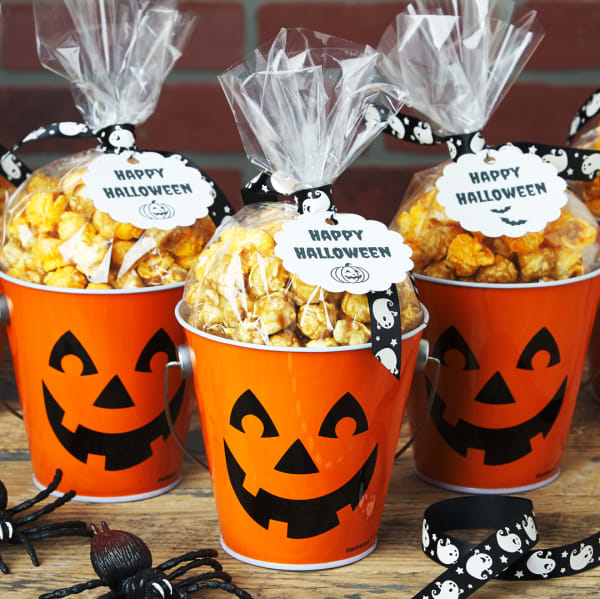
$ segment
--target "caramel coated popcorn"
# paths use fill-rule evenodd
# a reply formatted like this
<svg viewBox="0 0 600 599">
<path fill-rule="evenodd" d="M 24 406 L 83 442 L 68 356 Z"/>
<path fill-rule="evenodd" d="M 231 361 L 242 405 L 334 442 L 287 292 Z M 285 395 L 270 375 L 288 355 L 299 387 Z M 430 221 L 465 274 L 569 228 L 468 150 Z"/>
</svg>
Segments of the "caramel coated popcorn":
<svg viewBox="0 0 600 599">
<path fill-rule="evenodd" d="M 367 296 L 348 293 L 333 293 L 306 283 L 285 269 L 282 262 L 274 253 L 275 244 L 273 238 L 285 221 L 297 216 L 296 208 L 288 203 L 274 204 L 255 204 L 244 209 L 234 217 L 235 223 L 229 223 L 200 255 L 190 272 L 184 295 L 183 317 L 193 326 L 209 333 L 242 342 L 292 348 L 297 347 L 324 348 L 368 343 L 371 339 L 370 314 Z M 420 325 L 424 314 L 408 279 L 398 286 L 401 305 L 403 333 Z"/>
<path fill-rule="evenodd" d="M 184 282 L 187 271 L 213 233 L 215 228 L 210 218 L 199 219 L 191 227 L 180 227 L 166 231 L 155 229 L 143 230 L 128 223 L 115 222 L 107 213 L 96 210 L 91 199 L 85 196 L 82 178 L 88 153 L 56 162 L 33 174 L 12 197 L 8 206 L 2 254 L 3 270 L 9 275 L 22 280 L 53 286 L 95 290 L 140 288 Z"/>
<path fill-rule="evenodd" d="M 569 191 L 569 203 L 562 209 L 560 217 L 547 225 L 543 231 L 529 233 L 517 238 L 505 237 L 491 238 L 464 230 L 458 223 L 449 220 L 436 200 L 437 191 L 431 190 L 422 194 L 411 206 L 409 210 L 399 214 L 395 221 L 396 228 L 403 236 L 405 241 L 413 250 L 414 272 L 437 278 L 486 283 L 517 283 L 559 280 L 581 275 L 597 267 L 598 253 L 598 229 L 589 214 Z"/>
</svg>

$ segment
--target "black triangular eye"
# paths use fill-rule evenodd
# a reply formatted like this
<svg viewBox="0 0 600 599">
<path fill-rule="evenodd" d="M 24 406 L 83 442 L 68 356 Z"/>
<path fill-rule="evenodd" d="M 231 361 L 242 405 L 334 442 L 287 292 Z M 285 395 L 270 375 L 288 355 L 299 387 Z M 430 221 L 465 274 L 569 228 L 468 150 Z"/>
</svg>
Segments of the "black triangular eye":
<svg viewBox="0 0 600 599">
<path fill-rule="evenodd" d="M 83 367 L 81 376 L 97 374 L 95 366 L 89 355 L 80 342 L 71 331 L 68 331 L 61 336 L 52 349 L 49 361 L 49 366 L 63 373 L 62 360 L 66 355 L 73 355 L 81 360 Z"/>
<path fill-rule="evenodd" d="M 151 372 L 150 362 L 154 355 L 158 353 L 166 353 L 169 362 L 177 360 L 177 353 L 175 345 L 165 330 L 161 328 L 156 332 L 148 342 L 142 351 L 140 356 L 136 364 L 135 371 L 140 372 Z"/>
<path fill-rule="evenodd" d="M 353 435 L 357 435 L 368 430 L 368 423 L 364 412 L 358 401 L 349 393 L 345 393 L 330 410 L 324 420 L 319 432 L 319 436 L 330 438 L 337 438 L 336 427 L 340 420 L 344 418 L 350 418 L 354 419 L 356 426 Z"/>
<path fill-rule="evenodd" d="M 549 355 L 548 367 L 552 366 L 560 362 L 560 353 L 555 340 L 547 328 L 543 327 L 529 342 L 523 351 L 518 361 L 517 366 L 518 369 L 524 369 L 533 370 L 532 362 L 535 355 L 541 351 L 546 351 Z"/>
<path fill-rule="evenodd" d="M 433 356 L 439 359 L 442 365 L 446 366 L 445 357 L 446 352 L 450 350 L 457 350 L 462 354 L 465 360 L 465 364 L 462 370 L 472 370 L 480 368 L 478 363 L 472 351 L 463 337 L 454 326 L 451 326 L 440 336 L 433 350 Z"/>
<path fill-rule="evenodd" d="M 242 425 L 243 418 L 248 415 L 253 415 L 259 419 L 263 426 L 263 432 L 260 438 L 271 437 L 275 437 L 279 436 L 277 429 L 265 409 L 252 391 L 248 389 L 240 396 L 234 405 L 231 414 L 230 421 L 230 425 L 242 432 L 245 432 Z"/>
</svg>

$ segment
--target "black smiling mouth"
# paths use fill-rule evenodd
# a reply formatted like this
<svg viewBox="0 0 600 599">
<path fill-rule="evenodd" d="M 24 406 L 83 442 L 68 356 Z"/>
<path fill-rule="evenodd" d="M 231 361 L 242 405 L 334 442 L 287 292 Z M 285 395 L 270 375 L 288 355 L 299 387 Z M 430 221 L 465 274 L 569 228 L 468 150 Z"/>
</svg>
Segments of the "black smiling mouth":
<svg viewBox="0 0 600 599">
<path fill-rule="evenodd" d="M 139 464 L 152 456 L 151 442 L 162 436 L 165 442 L 170 433 L 164 411 L 147 424 L 137 429 L 123 433 L 106 433 L 95 431 L 80 425 L 73 433 L 61 424 L 65 412 L 56 401 L 42 380 L 45 406 L 49 422 L 57 438 L 63 446 L 70 454 L 81 462 L 86 463 L 89 454 L 105 456 L 105 470 L 114 471 L 126 469 Z M 170 411 L 173 422 L 177 419 L 183 400 L 185 385 L 185 381 L 182 381 L 170 403 Z"/>
<path fill-rule="evenodd" d="M 287 523 L 287 538 L 300 539 L 313 537 L 331 530 L 340 523 L 336 512 L 348 505 L 355 509 L 369 486 L 377 460 L 378 446 L 377 444 L 363 465 L 353 477 L 341 487 L 329 494 L 312 499 L 302 500 L 285 499 L 271 494 L 261 488 L 255 496 L 248 492 L 243 486 L 246 474 L 235 459 L 225 440 L 224 443 L 225 455 L 229 477 L 234 491 L 240 503 L 249 516 L 261 526 L 267 530 L 271 519 Z"/>
<path fill-rule="evenodd" d="M 485 451 L 484 464 L 489 465 L 502 465 L 518 460 L 531 452 L 531 439 L 541 433 L 544 437 L 548 435 L 557 418 L 563 403 L 566 389 L 567 377 L 565 377 L 561 385 L 555 394 L 545 407 L 537 414 L 528 420 L 512 427 L 494 429 L 490 429 L 477 426 L 460 419 L 454 426 L 444 419 L 444 413 L 446 405 L 439 395 L 435 394 L 431 411 L 431 417 L 438 431 L 451 448 L 463 456 L 467 455 L 468 449 L 477 449 Z M 427 392 L 429 396 L 431 386 L 430 381 L 426 378 Z"/>
</svg>

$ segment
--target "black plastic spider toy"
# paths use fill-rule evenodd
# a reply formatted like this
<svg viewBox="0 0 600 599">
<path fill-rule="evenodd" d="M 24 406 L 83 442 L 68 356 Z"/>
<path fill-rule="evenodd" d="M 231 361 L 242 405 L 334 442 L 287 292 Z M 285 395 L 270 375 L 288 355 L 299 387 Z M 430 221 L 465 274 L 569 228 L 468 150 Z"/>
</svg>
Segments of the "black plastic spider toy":
<svg viewBox="0 0 600 599">
<path fill-rule="evenodd" d="M 145 599 L 160 598 L 187 599 L 191 593 L 201 589 L 218 588 L 233 594 L 242 599 L 252 599 L 251 595 L 231 583 L 231 576 L 222 570 L 221 564 L 214 558 L 219 554 L 213 549 L 204 549 L 188 552 L 152 568 L 152 555 L 146 544 L 138 537 L 126 531 L 110 530 L 106 522 L 102 522 L 101 532 L 94 524 L 90 525 L 94 535 L 91 542 L 90 556 L 93 568 L 99 578 L 41 595 L 38 599 L 55 599 L 104 586 L 109 587 L 111 591 L 98 597 L 98 599 Z M 174 580 L 191 570 L 202 566 L 209 566 L 209 571 L 175 582 Z"/>
<path fill-rule="evenodd" d="M 85 522 L 79 521 L 68 521 L 54 523 L 42 526 L 20 529 L 24 525 L 29 523 L 51 512 L 72 499 L 76 492 L 72 490 L 36 511 L 32 512 L 25 516 L 15 518 L 15 515 L 28 509 L 48 497 L 58 486 L 62 477 L 62 470 L 57 470 L 54 478 L 48 487 L 31 499 L 27 500 L 12 508 L 7 509 L 8 497 L 5 485 L 0 480 L 0 543 L 5 541 L 11 544 L 23 544 L 34 565 L 39 567 L 40 563 L 31 542 L 48 538 L 67 536 L 91 536 L 91 532 L 87 528 Z M 8 575 L 9 570 L 0 555 L 0 571 Z"/>
</svg>

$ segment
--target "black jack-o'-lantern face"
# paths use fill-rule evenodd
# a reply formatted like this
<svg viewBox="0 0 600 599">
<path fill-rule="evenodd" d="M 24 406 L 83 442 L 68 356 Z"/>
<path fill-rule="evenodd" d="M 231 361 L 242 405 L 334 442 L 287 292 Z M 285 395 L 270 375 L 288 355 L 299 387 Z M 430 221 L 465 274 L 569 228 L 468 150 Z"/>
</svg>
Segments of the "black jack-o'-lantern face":
<svg viewBox="0 0 600 599">
<path fill-rule="evenodd" d="M 160 437 L 166 440 L 170 433 L 165 415 L 162 411 L 150 421 L 127 431 L 117 433 L 95 430 L 79 423 L 73 432 L 63 424 L 66 411 L 55 398 L 47 383 L 42 380 L 44 402 L 48 420 L 56 437 L 64 448 L 80 462 L 86 463 L 90 454 L 105 457 L 105 470 L 110 471 L 122 470 L 138 465 L 152 456 L 151 443 Z M 107 411 L 120 421 L 128 422 L 126 410 L 136 406 L 136 402 L 144 402 L 146 397 L 132 398 L 122 379 L 129 376 L 146 376 L 152 372 L 151 361 L 156 354 L 165 353 L 169 361 L 177 360 L 175 345 L 164 329 L 159 329 L 144 346 L 136 361 L 134 371 L 137 375 L 121 373 L 112 377 L 93 400 L 93 404 L 78 403 L 76 408 L 78 421 L 94 422 L 101 420 L 100 414 L 105 415 Z M 92 359 L 81 342 L 71 331 L 67 331 L 53 346 L 49 360 L 50 369 L 64 374 L 63 359 L 67 356 L 74 356 L 80 361 L 81 367 L 78 376 L 92 378 L 101 375 Z M 177 418 L 184 398 L 185 381 L 182 381 L 170 402 L 170 412 L 174 422 Z M 69 405 L 73 406 L 77 398 L 69 398 Z M 94 381 L 90 380 L 86 389 L 92 386 Z M 121 409 L 122 415 L 116 416 Z"/>
<path fill-rule="evenodd" d="M 431 412 L 432 421 L 440 434 L 451 448 L 464 457 L 470 448 L 484 451 L 484 465 L 501 465 L 513 462 L 532 452 L 531 439 L 541 433 L 545 438 L 552 428 L 563 405 L 567 383 L 566 375 L 558 387 L 550 388 L 547 394 L 548 400 L 535 415 L 519 423 L 510 422 L 510 416 L 501 416 L 503 407 L 520 402 L 531 401 L 530 397 L 514 397 L 502 374 L 499 370 L 491 375 L 472 400 L 481 406 L 480 412 L 485 412 L 484 406 L 495 407 L 493 422 L 487 427 L 476 425 L 459 417 L 454 425 L 448 421 L 446 413 L 449 404 L 436 392 Z M 480 367 L 477 357 L 465 339 L 453 325 L 441 334 L 434 348 L 433 355 L 439 359 L 443 367 L 449 367 L 448 377 L 454 377 L 459 385 L 467 371 L 478 371 Z M 533 335 L 516 360 L 516 369 L 533 371 L 534 367 L 547 372 L 561 362 L 559 349 L 555 339 L 547 328 L 543 327 Z M 464 360 L 459 371 L 447 363 L 448 353 L 452 350 L 458 351 Z M 554 377 L 544 377 L 538 373 L 539 379 L 535 387 L 537 393 L 546 388 Z M 535 356 L 540 352 L 546 354 L 549 360 L 542 367 Z M 430 391 L 430 382 L 426 378 L 427 390 Z"/>
<path fill-rule="evenodd" d="M 337 512 L 348 505 L 355 510 L 369 485 L 377 462 L 378 444 L 374 446 L 365 462 L 336 489 L 322 496 L 301 500 L 284 498 L 262 488 L 254 495 L 244 488 L 246 473 L 234 456 L 228 444 L 224 439 L 224 452 L 229 479 L 238 501 L 249 516 L 263 528 L 268 529 L 270 520 L 287 523 L 287 537 L 293 539 L 304 539 L 322 534 L 336 527 L 339 523 Z M 353 436 L 367 434 L 369 427 L 363 408 L 350 393 L 345 393 L 332 407 L 321 422 L 313 423 L 318 436 L 337 440 L 336 426 L 344 419 L 351 419 L 354 423 Z M 255 445 L 256 455 L 260 455 L 261 439 L 280 437 L 275 424 L 259 400 L 251 390 L 247 390 L 237 400 L 232 409 L 229 425 L 243 434 L 246 434 L 243 423 L 244 418 L 251 415 L 262 423 L 262 434 L 255 440 L 248 439 L 248 443 Z M 277 472 L 298 476 L 298 484 L 302 483 L 302 476 L 323 476 L 300 438 L 291 443 L 274 468 Z M 275 482 L 264 481 L 267 486 L 275 486 Z"/>
</svg>

